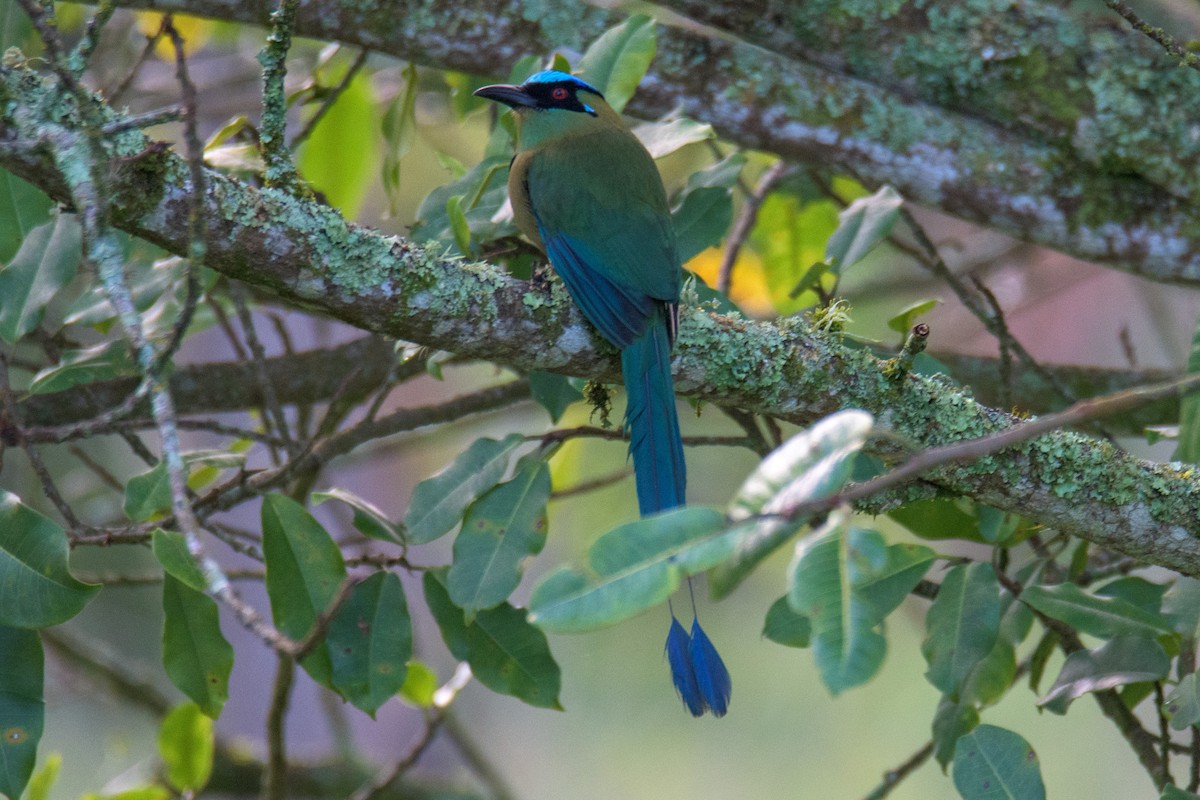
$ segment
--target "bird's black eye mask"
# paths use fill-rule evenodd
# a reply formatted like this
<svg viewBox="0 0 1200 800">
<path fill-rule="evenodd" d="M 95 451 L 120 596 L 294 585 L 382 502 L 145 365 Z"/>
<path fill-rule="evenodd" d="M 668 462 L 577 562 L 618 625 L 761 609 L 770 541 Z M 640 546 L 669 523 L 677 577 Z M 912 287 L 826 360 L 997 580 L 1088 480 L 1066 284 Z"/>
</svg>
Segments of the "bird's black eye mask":
<svg viewBox="0 0 1200 800">
<path fill-rule="evenodd" d="M 579 99 L 578 92 L 582 89 L 586 91 L 595 91 L 581 82 L 575 81 L 559 81 L 550 83 L 528 83 L 522 88 L 537 101 L 537 109 L 542 110 L 558 109 L 586 113 L 592 116 L 597 115 L 594 109 Z M 598 96 L 602 97 L 599 92 L 595 92 Z"/>
</svg>

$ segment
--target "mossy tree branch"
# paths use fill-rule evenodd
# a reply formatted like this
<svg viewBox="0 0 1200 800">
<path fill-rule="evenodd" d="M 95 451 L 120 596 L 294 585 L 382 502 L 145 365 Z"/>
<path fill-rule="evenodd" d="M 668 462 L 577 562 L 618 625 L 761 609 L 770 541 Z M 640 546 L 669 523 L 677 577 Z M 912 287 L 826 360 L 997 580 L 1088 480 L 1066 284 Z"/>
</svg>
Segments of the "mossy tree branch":
<svg viewBox="0 0 1200 800">
<path fill-rule="evenodd" d="M 806 22 L 789 17 L 765 28 L 731 3 L 713 5 L 707 12 L 688 0 L 671 4 L 754 44 L 660 26 L 657 58 L 627 110 L 640 116 L 659 116 L 674 108 L 713 125 L 721 136 L 740 145 L 852 173 L 869 185 L 892 184 L 905 198 L 1046 246 L 1165 282 L 1200 286 L 1200 223 L 1193 201 L 1200 196 L 1200 145 L 1191 134 L 1197 122 L 1192 100 L 1200 89 L 1200 75 L 1180 69 L 1140 35 L 1102 23 L 1086 26 L 1060 9 L 1027 0 L 943 0 L 903 4 L 883 18 L 878 3 L 806 3 L 795 10 Z M 349 43 L 418 63 L 487 75 L 504 75 L 520 56 L 580 46 L 619 20 L 617 13 L 566 0 L 474 0 L 417 4 L 388 0 L 350 4 L 302 0 L 297 11 L 296 34 Z M 273 0 L 121 0 L 121 4 L 268 25 Z"/>
<path fill-rule="evenodd" d="M 519 281 L 488 264 L 444 257 L 437 245 L 418 245 L 348 224 L 334 209 L 272 189 L 259 190 L 216 173 L 208 173 L 204 206 L 211 243 L 206 262 L 212 268 L 362 329 L 524 369 L 542 369 L 607 380 L 618 377 L 616 354 L 590 330 L 556 281 L 541 287 Z M 838 336 L 819 333 L 798 320 L 767 323 L 714 314 L 692 302 L 682 315 L 675 369 L 680 393 L 805 424 L 840 408 L 861 407 L 922 448 L 978 437 L 1022 423 L 1017 417 L 984 406 L 946 381 L 892 371 L 871 354 L 843 346 Z M 1068 432 L 1057 432 L 969 464 L 944 466 L 924 476 L 927 485 L 973 498 L 1146 561 L 1200 576 L 1200 482 L 1191 471 L 1139 461 L 1109 444 Z M 191 179 L 188 165 L 171 151 L 122 126 L 123 116 L 91 98 L 105 128 L 119 131 L 99 141 L 110 159 L 106 185 L 114 225 L 178 254 L 188 249 Z M 64 203 L 70 201 L 65 174 L 71 162 L 54 148 L 79 125 L 78 99 L 57 82 L 18 66 L 0 66 L 0 163 Z"/>
</svg>

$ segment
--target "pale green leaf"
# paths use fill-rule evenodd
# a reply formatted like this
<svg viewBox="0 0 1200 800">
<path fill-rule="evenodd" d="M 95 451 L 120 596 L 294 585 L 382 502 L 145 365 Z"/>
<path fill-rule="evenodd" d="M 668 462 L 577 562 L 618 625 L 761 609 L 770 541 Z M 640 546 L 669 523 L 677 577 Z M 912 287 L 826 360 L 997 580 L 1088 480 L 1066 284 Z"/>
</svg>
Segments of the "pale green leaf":
<svg viewBox="0 0 1200 800">
<path fill-rule="evenodd" d="M 715 132 L 710 124 L 698 122 L 686 117 L 673 117 L 662 120 L 643 123 L 634 127 L 632 131 L 655 159 L 660 159 L 689 145 L 715 138 Z M 699 186 L 695 188 L 706 188 Z"/>
<path fill-rule="evenodd" d="M 31 394 L 44 394 L 58 392 L 81 385 L 137 375 L 138 371 L 123 340 L 97 344 L 92 347 L 64 352 L 58 363 L 39 371 L 30 384 L 29 390 Z"/>
<path fill-rule="evenodd" d="M 1180 397 L 1178 444 L 1172 459 L 1190 463 L 1200 463 L 1200 393 L 1193 392 Z M 1187 373 L 1191 375 L 1200 373 L 1200 321 L 1198 319 L 1187 364 Z"/>
<path fill-rule="evenodd" d="M 794 611 L 789 605 L 787 595 L 777 599 L 769 608 L 765 620 L 762 634 L 766 638 L 779 644 L 791 647 L 805 648 L 809 646 L 811 638 L 811 622 L 808 617 Z"/>
<path fill-rule="evenodd" d="M 1056 680 L 1038 705 L 1056 713 L 1065 713 L 1070 702 L 1086 693 L 1101 691 L 1133 683 L 1157 681 L 1165 678 L 1170 667 L 1170 659 L 1156 640 L 1135 636 L 1117 636 L 1095 650 L 1082 650 L 1069 654 Z"/>
<path fill-rule="evenodd" d="M 604 535 L 590 548 L 589 559 L 592 575 L 572 570 L 560 570 L 550 574 L 535 588 L 530 602 L 531 620 L 544 629 L 559 632 L 584 631 L 619 622 L 664 601 L 678 588 L 683 577 L 707 570 L 728 556 L 733 543 L 729 533 L 723 533 L 725 518 L 718 509 L 697 506 L 677 509 L 624 525 Z"/>
<path fill-rule="evenodd" d="M 807 515 L 791 521 L 779 518 L 755 518 L 761 514 L 778 513 L 796 504 L 822 499 L 836 492 L 850 479 L 856 454 L 861 450 L 872 429 L 873 417 L 864 411 L 847 410 L 827 416 L 806 430 L 796 434 L 762 460 L 738 490 L 729 506 L 729 518 L 734 521 L 746 520 L 736 531 L 737 544 L 735 558 L 715 571 L 712 577 L 712 592 L 719 597 L 727 594 L 759 563 L 807 523 Z"/>
<path fill-rule="evenodd" d="M 578 72 L 581 78 L 601 91 L 609 104 L 619 113 L 632 96 L 654 57 L 656 46 L 655 24 L 651 18 L 639 14 L 631 16 L 622 23 L 607 31 L 592 43 L 579 61 Z"/>
<path fill-rule="evenodd" d="M 887 321 L 888 328 L 903 334 L 909 333 L 913 326 L 916 319 L 930 312 L 944 301 L 939 298 L 930 298 L 918 301 L 907 306 Z"/>
<path fill-rule="evenodd" d="M 395 216 L 398 212 L 402 184 L 401 161 L 409 153 L 416 138 L 416 121 L 415 108 L 419 85 L 415 65 L 409 64 L 403 72 L 404 88 L 389 104 L 384 114 L 381 127 L 384 140 L 382 183 L 389 202 L 389 216 Z"/>
<path fill-rule="evenodd" d="M 858 262 L 890 235 L 891 230 L 899 216 L 903 200 L 893 188 L 885 185 L 873 195 L 857 199 L 839 214 L 839 225 L 830 237 L 825 250 L 825 260 L 834 266 L 835 270 L 840 273 Z"/>
<path fill-rule="evenodd" d="M 404 540 L 404 532 L 401 526 L 393 522 L 375 505 L 347 490 L 339 488 L 334 488 L 326 491 L 312 493 L 311 498 L 314 505 L 319 505 L 330 499 L 338 500 L 351 508 L 353 513 L 353 524 L 356 530 L 368 537 L 393 544 L 402 544 Z"/>
<path fill-rule="evenodd" d="M 174 788 L 182 792 L 199 792 L 207 783 L 212 772 L 214 751 L 213 722 L 195 703 L 187 703 L 172 709 L 163 720 L 158 739 L 159 752 L 166 767 L 167 779 Z"/>
<path fill-rule="evenodd" d="M 44 309 L 63 287 L 74 278 L 80 259 L 81 231 L 75 216 L 60 214 L 54 220 L 40 225 L 29 232 L 15 256 L 6 264 L 0 264 L 0 338 L 12 344 L 35 328 L 41 320 Z"/>
<path fill-rule="evenodd" d="M 418 708 L 429 708 L 433 706 L 434 695 L 438 687 L 437 675 L 430 667 L 423 662 L 415 659 L 408 662 L 406 672 L 405 682 L 400 690 L 400 696 L 408 703 Z"/>
<path fill-rule="evenodd" d="M 306 180 L 349 220 L 358 215 L 371 182 L 379 155 L 379 142 L 375 133 L 376 105 L 369 75 L 361 71 L 337 98 L 309 138 L 303 143 L 297 158 L 297 167 Z"/>
<path fill-rule="evenodd" d="M 432 541 L 449 532 L 460 522 L 468 506 L 502 480 L 515 450 L 525 441 L 520 434 L 513 434 L 500 441 L 484 438 L 477 440 L 442 471 L 418 484 L 414 490 L 405 518 L 409 541 L 416 544 Z"/>
<path fill-rule="evenodd" d="M 49 800 L 51 790 L 58 777 L 62 763 L 62 756 L 57 753 L 51 753 L 45 758 L 42 766 L 33 774 L 28 783 L 26 800 Z"/>
<path fill-rule="evenodd" d="M 863 684 L 876 674 L 886 653 L 886 641 L 877 628 L 882 620 L 857 589 L 886 567 L 886 546 L 877 532 L 850 527 L 846 516 L 832 515 L 829 523 L 798 545 L 790 568 L 788 601 L 791 609 L 811 620 L 813 655 L 823 682 L 832 694 Z"/>
</svg>

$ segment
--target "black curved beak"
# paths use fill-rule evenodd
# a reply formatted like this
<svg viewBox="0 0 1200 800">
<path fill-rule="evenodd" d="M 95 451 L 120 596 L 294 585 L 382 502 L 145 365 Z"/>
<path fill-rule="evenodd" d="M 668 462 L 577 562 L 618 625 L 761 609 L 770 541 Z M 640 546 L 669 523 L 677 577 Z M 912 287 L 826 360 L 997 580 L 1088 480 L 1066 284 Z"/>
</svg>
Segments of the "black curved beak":
<svg viewBox="0 0 1200 800">
<path fill-rule="evenodd" d="M 525 107 L 537 107 L 537 101 L 520 86 L 503 84 L 495 84 L 482 87 L 474 91 L 474 95 L 502 103 L 512 108 Z"/>
</svg>

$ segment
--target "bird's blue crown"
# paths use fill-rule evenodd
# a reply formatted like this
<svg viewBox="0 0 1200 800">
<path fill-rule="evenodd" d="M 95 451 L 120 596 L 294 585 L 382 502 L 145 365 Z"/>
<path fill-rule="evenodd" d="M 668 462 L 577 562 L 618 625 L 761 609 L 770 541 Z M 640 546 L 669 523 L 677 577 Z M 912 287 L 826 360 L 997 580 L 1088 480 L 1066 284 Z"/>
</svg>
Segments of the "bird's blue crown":
<svg viewBox="0 0 1200 800">
<path fill-rule="evenodd" d="M 530 86 L 564 83 L 574 86 L 577 90 L 582 89 L 602 97 L 604 96 L 600 91 L 590 84 L 577 77 L 565 72 L 557 70 L 545 70 L 534 74 L 525 81 L 523 85 Z"/>
</svg>

